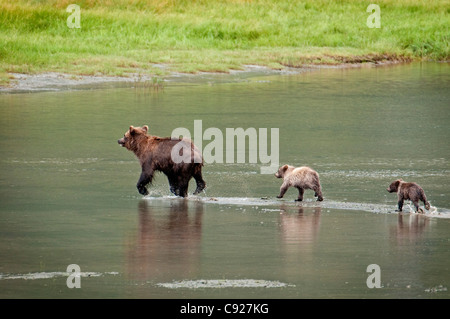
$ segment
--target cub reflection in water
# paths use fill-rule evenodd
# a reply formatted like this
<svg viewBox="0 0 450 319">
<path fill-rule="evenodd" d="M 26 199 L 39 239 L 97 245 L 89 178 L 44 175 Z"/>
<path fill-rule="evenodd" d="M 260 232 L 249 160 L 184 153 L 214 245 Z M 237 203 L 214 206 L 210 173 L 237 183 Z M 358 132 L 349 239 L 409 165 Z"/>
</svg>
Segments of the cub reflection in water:
<svg viewBox="0 0 450 319">
<path fill-rule="evenodd" d="M 430 218 L 427 217 L 421 214 L 412 214 L 404 215 L 400 213 L 398 216 L 398 222 L 396 226 L 391 227 L 390 232 L 392 239 L 393 237 L 398 244 L 404 244 L 405 241 L 413 242 L 421 238 L 426 230 L 430 225 Z"/>
<path fill-rule="evenodd" d="M 320 223 L 321 207 L 301 207 L 294 208 L 282 204 L 280 218 L 281 234 L 284 244 L 291 245 L 301 246 L 313 243 L 318 235 Z M 296 208 L 297 213 L 292 212 Z M 298 248 L 294 247 L 295 251 Z"/>
<path fill-rule="evenodd" d="M 317 259 L 316 248 L 319 237 L 321 214 L 321 207 L 296 207 L 280 205 L 281 213 L 279 214 L 280 244 L 280 248 L 281 256 L 279 265 L 283 270 L 288 278 L 298 278 L 300 272 L 302 277 L 309 278 L 315 278 L 317 268 L 310 265 L 316 265 Z M 299 265 L 294 267 L 291 265 Z"/>
</svg>

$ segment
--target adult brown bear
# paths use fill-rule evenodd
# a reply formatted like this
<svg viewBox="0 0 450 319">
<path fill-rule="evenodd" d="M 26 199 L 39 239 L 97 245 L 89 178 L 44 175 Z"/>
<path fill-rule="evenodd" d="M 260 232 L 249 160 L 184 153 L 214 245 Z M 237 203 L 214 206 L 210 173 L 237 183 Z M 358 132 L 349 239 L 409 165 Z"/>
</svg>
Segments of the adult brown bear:
<svg viewBox="0 0 450 319">
<path fill-rule="evenodd" d="M 118 140 L 118 144 L 135 153 L 140 162 L 142 171 L 136 187 L 141 195 L 148 195 L 148 191 L 146 185 L 152 182 L 153 176 L 155 171 L 161 171 L 167 176 L 170 186 L 170 191 L 177 196 L 186 197 L 188 190 L 188 185 L 191 178 L 194 177 L 197 187 L 194 194 L 201 193 L 206 186 L 206 184 L 202 177 L 203 157 L 197 148 L 190 140 L 170 137 L 163 138 L 154 136 L 148 134 L 148 126 L 136 127 L 130 126 L 129 130 L 125 133 L 124 137 Z"/>
</svg>

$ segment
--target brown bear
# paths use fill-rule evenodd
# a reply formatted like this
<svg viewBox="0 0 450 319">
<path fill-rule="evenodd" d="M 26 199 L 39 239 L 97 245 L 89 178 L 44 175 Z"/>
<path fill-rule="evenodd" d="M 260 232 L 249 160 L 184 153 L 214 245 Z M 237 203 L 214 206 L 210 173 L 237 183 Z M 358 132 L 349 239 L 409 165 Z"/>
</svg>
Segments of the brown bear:
<svg viewBox="0 0 450 319">
<path fill-rule="evenodd" d="M 163 138 L 147 134 L 149 126 L 145 125 L 142 127 L 136 127 L 130 126 L 129 130 L 125 133 L 124 137 L 118 140 L 119 145 L 135 153 L 141 164 L 142 172 L 137 183 L 137 188 L 140 194 L 144 195 L 148 195 L 148 191 L 146 185 L 152 182 L 153 176 L 155 171 L 161 171 L 167 176 L 169 183 L 171 192 L 177 196 L 186 197 L 188 190 L 188 183 L 193 176 L 197 185 L 194 195 L 202 192 L 206 185 L 202 177 L 203 157 L 197 148 L 190 140 L 170 137 Z M 183 150 L 190 151 L 190 157 L 186 160 L 186 153 L 183 161 L 177 160 L 180 158 L 174 158 L 174 155 L 182 155 L 175 151 L 180 149 L 180 144 Z"/>
<path fill-rule="evenodd" d="M 323 199 L 321 187 L 319 179 L 319 174 L 314 170 L 309 167 L 304 166 L 302 167 L 294 167 L 289 165 L 285 165 L 280 167 L 278 171 L 275 175 L 278 178 L 283 178 L 283 183 L 280 189 L 280 193 L 276 198 L 282 198 L 290 186 L 297 188 L 299 192 L 299 195 L 296 201 L 302 201 L 305 188 L 306 189 L 311 189 L 315 191 L 314 197 L 317 197 L 317 201 L 322 201 Z"/>
<path fill-rule="evenodd" d="M 401 179 L 398 179 L 390 184 L 390 185 L 386 190 L 391 193 L 396 192 L 398 196 L 398 210 L 395 211 L 401 212 L 402 210 L 404 200 L 411 200 L 416 208 L 416 212 L 425 213 L 419 206 L 419 200 L 423 201 L 426 209 L 429 210 L 431 206 L 427 200 L 424 190 L 417 184 L 412 182 L 405 182 Z"/>
</svg>

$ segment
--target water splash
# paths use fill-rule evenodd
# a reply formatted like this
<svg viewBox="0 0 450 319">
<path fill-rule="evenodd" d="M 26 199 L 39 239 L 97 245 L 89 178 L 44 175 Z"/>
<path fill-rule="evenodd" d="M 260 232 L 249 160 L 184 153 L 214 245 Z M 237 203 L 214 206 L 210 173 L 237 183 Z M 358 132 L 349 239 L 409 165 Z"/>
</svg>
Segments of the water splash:
<svg viewBox="0 0 450 319">
<path fill-rule="evenodd" d="M 166 196 L 160 197 L 148 196 L 144 199 L 151 201 L 182 200 L 186 200 L 190 202 L 201 202 L 209 204 L 226 205 L 249 206 L 257 207 L 278 206 L 282 205 L 286 207 L 319 207 L 327 209 L 352 210 L 357 211 L 364 211 L 374 213 L 382 213 L 386 214 L 395 213 L 395 205 L 390 204 L 370 203 L 347 202 L 328 200 L 320 202 L 313 200 L 306 200 L 300 203 L 289 200 L 281 200 L 274 198 L 269 198 L 265 197 L 261 198 L 249 197 L 215 197 L 191 196 L 184 199 L 174 196 Z M 450 210 L 448 209 L 431 206 L 430 210 L 421 215 L 428 217 L 439 218 L 450 218 Z M 407 204 L 410 213 L 414 213 L 416 212 Z M 261 208 L 261 211 L 268 212 L 270 210 Z"/>
<path fill-rule="evenodd" d="M 213 288 L 270 288 L 291 287 L 295 287 L 295 285 L 284 283 L 277 281 L 260 280 L 250 279 L 240 279 L 236 280 L 228 279 L 223 279 L 215 280 L 217 279 L 207 280 L 201 279 L 199 280 L 186 280 L 168 283 L 161 283 L 155 284 L 158 286 L 171 289 L 185 288 L 190 289 Z"/>
<path fill-rule="evenodd" d="M 442 292 L 446 292 L 447 291 L 447 287 L 445 287 L 442 285 L 438 285 L 438 286 L 425 289 L 425 292 L 432 293 Z"/>
</svg>

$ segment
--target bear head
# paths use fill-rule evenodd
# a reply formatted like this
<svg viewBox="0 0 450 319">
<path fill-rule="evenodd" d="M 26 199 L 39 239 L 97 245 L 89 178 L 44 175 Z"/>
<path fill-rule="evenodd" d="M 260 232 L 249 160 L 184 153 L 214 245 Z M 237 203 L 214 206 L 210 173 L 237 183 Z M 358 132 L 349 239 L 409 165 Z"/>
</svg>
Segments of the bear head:
<svg viewBox="0 0 450 319">
<path fill-rule="evenodd" d="M 283 178 L 285 174 L 289 167 L 290 166 L 286 164 L 279 168 L 279 170 L 275 173 L 275 177 L 279 178 Z"/>
<path fill-rule="evenodd" d="M 387 191 L 391 193 L 396 192 L 397 192 L 400 184 L 401 181 L 402 183 L 402 179 L 399 179 L 391 183 L 387 189 Z"/>
<path fill-rule="evenodd" d="M 148 128 L 147 124 L 141 127 L 136 127 L 130 126 L 129 131 L 125 132 L 124 137 L 118 140 L 118 144 L 127 149 L 132 151 L 136 149 L 142 137 L 147 136 Z"/>
</svg>

